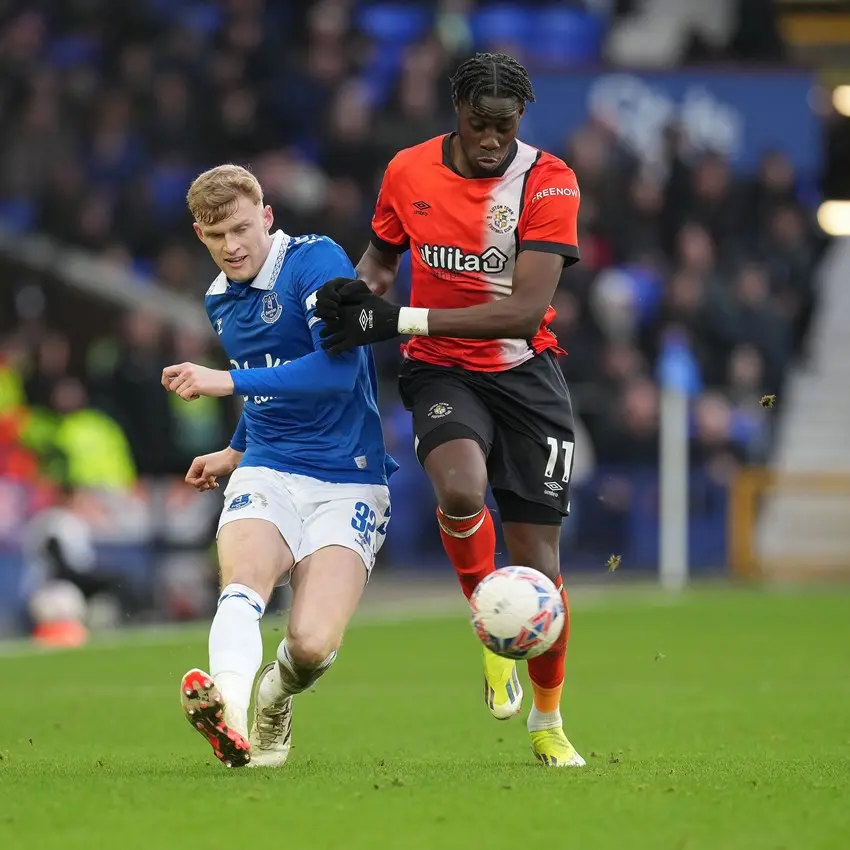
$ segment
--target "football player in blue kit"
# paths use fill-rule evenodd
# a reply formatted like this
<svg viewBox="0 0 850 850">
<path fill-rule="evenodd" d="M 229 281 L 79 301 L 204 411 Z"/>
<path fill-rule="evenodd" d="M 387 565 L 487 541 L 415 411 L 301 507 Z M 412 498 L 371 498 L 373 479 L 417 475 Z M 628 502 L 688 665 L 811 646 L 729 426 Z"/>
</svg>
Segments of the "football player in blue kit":
<svg viewBox="0 0 850 850">
<path fill-rule="evenodd" d="M 192 669 L 181 680 L 181 704 L 188 720 L 212 746 L 216 756 L 227 766 L 282 766 L 291 750 L 292 697 L 313 685 L 333 663 L 345 629 L 359 601 L 391 518 L 387 479 L 398 466 L 386 452 L 377 403 L 377 381 L 371 351 L 365 346 L 333 358 L 322 349 L 319 333 L 324 324 L 314 315 L 317 291 L 330 278 L 356 276 L 350 261 L 335 241 L 320 235 L 294 237 L 272 229 L 273 215 L 256 178 L 241 166 L 223 165 L 201 174 L 189 189 L 187 201 L 196 233 L 221 271 L 206 293 L 205 308 L 233 368 L 223 371 L 185 362 L 163 370 L 162 385 L 188 402 L 200 396 L 244 396 L 243 413 L 229 448 L 194 459 L 185 480 L 201 491 L 217 488 L 219 478 L 229 475 L 217 537 L 222 589 L 209 636 L 209 672 Z M 293 595 L 286 635 L 277 650 L 277 658 L 257 675 L 264 655 L 259 623 L 274 587 L 291 580 Z M 253 687 L 255 702 L 250 732 L 247 715 Z"/>
</svg>

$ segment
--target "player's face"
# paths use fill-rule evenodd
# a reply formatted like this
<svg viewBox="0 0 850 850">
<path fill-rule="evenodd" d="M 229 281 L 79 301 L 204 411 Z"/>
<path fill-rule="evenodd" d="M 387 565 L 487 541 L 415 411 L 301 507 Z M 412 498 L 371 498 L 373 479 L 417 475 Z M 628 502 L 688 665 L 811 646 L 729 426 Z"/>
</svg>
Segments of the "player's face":
<svg viewBox="0 0 850 850">
<path fill-rule="evenodd" d="M 273 220 L 271 207 L 253 203 L 248 196 L 240 196 L 236 209 L 229 217 L 212 225 L 194 224 L 195 232 L 207 248 L 217 266 L 233 281 L 240 282 L 252 280 L 259 272 L 268 255 L 271 243 L 269 233 Z"/>
<path fill-rule="evenodd" d="M 455 163 L 461 172 L 470 176 L 485 177 L 499 168 L 508 154 L 517 134 L 524 108 L 515 98 L 483 97 L 475 107 L 465 102 L 456 104 L 458 119 L 458 138 L 460 143 L 461 161 Z"/>
</svg>

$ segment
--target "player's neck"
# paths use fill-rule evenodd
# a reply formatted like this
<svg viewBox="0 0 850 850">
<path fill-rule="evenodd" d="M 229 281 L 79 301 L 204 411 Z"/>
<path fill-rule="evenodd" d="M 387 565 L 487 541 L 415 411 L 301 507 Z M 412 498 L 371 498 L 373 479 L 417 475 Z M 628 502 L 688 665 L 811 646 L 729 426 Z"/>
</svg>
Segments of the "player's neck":
<svg viewBox="0 0 850 850">
<path fill-rule="evenodd" d="M 503 177 L 514 158 L 517 150 L 517 140 L 511 142 L 510 149 L 500 166 L 491 173 L 478 173 L 467 158 L 463 150 L 458 134 L 454 132 L 449 136 L 447 145 L 444 141 L 443 154 L 443 163 L 460 176 L 466 179 L 490 179 Z"/>
</svg>

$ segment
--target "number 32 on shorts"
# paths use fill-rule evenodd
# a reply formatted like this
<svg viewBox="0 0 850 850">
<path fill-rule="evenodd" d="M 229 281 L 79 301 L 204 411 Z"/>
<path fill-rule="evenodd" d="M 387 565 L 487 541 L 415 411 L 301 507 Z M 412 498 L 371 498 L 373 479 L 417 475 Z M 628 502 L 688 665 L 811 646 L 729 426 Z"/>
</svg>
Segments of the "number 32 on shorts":
<svg viewBox="0 0 850 850">
<path fill-rule="evenodd" d="M 389 519 L 389 508 L 385 513 L 383 520 L 378 527 L 376 513 L 367 503 L 360 501 L 355 504 L 354 509 L 354 514 L 351 520 L 351 526 L 357 533 L 362 535 L 367 545 L 371 545 L 372 541 L 372 534 L 376 533 L 380 535 L 386 535 L 387 523 Z"/>
</svg>

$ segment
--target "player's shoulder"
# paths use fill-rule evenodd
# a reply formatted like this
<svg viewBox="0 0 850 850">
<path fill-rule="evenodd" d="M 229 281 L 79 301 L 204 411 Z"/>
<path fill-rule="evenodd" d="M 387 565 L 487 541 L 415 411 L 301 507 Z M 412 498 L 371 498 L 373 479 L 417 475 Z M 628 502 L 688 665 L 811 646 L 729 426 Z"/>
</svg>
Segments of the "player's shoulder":
<svg viewBox="0 0 850 850">
<path fill-rule="evenodd" d="M 350 259 L 342 247 L 332 238 L 322 234 L 312 233 L 298 236 L 291 236 L 285 259 L 285 266 L 290 272 L 290 278 L 296 284 L 304 278 L 312 280 L 317 272 L 321 273 L 326 270 L 330 277 L 339 276 L 344 272 L 353 274 L 353 267 Z"/>
<path fill-rule="evenodd" d="M 533 186 L 536 190 L 544 184 L 570 190 L 569 194 L 577 196 L 578 188 L 576 174 L 563 159 L 548 152 L 538 149 L 536 155 L 533 167 L 529 176 L 529 191 Z"/>
<path fill-rule="evenodd" d="M 329 262 L 337 261 L 343 258 L 350 260 L 342 247 L 332 238 L 323 234 L 312 233 L 296 236 L 290 236 L 286 256 L 286 261 L 294 265 L 301 267 Z"/>
<path fill-rule="evenodd" d="M 439 165 L 442 160 L 442 150 L 445 134 L 443 134 L 420 143 L 400 150 L 392 157 L 387 167 L 387 172 L 395 174 L 419 169 L 430 164 Z"/>
</svg>

